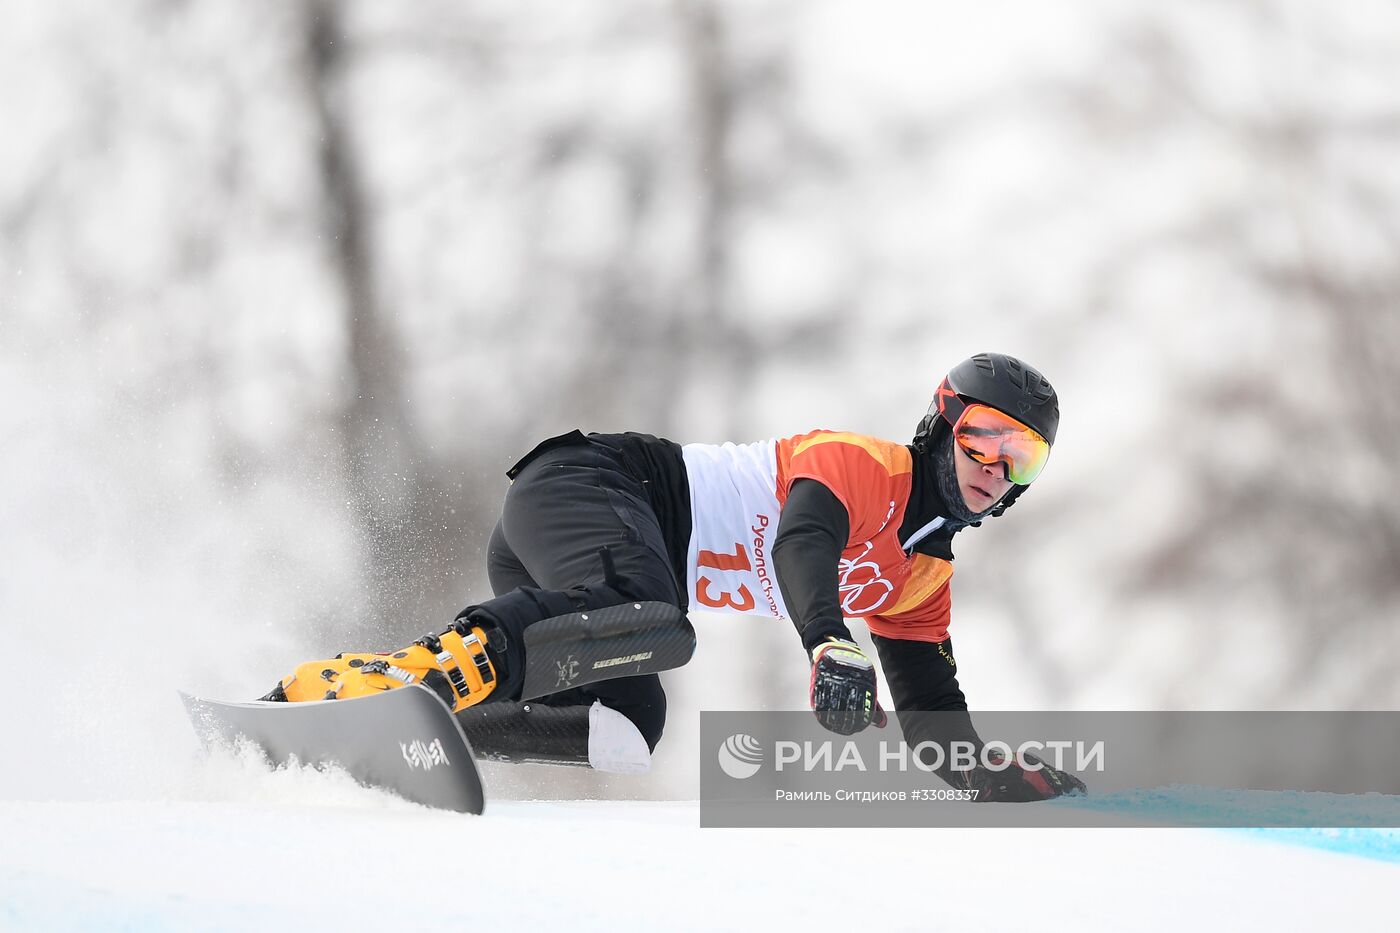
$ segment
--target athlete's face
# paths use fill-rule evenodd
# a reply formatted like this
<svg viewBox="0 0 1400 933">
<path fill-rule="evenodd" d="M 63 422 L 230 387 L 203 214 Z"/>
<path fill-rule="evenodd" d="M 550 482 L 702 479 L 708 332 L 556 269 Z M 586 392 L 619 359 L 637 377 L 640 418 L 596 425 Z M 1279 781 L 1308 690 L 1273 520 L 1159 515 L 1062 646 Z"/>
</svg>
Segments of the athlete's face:
<svg viewBox="0 0 1400 933">
<path fill-rule="evenodd" d="M 969 455 L 959 444 L 954 443 L 955 452 L 954 461 L 960 490 L 967 506 L 973 513 L 980 513 L 992 507 L 1014 485 L 1005 477 L 1006 469 L 1002 463 L 982 464 Z"/>
</svg>

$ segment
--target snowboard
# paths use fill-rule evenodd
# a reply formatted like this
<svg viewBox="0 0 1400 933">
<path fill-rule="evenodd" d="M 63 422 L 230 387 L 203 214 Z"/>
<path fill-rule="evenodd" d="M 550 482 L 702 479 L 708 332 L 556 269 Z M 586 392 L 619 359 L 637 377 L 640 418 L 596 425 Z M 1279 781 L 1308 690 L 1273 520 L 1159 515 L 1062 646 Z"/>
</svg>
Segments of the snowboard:
<svg viewBox="0 0 1400 933">
<path fill-rule="evenodd" d="M 310 765 L 339 765 L 360 783 L 393 791 L 406 799 L 433 807 L 478 814 L 484 810 L 483 789 L 470 744 L 457 717 L 432 689 L 415 684 L 364 697 L 304 702 L 216 701 L 180 692 L 191 720 L 205 743 L 234 743 L 241 735 L 260 748 L 275 765 L 294 759 Z M 614 678 L 663 672 L 686 664 L 695 650 L 695 630 L 679 608 L 666 603 L 642 601 L 564 615 L 540 621 L 524 630 L 525 662 L 521 697 L 524 701 Z M 504 720 L 493 718 L 497 731 Z"/>
<path fill-rule="evenodd" d="M 257 701 L 230 702 L 211 700 L 180 692 L 189 717 L 205 744 L 233 744 L 241 736 L 260 748 L 273 764 L 282 765 L 294 758 L 301 764 L 340 766 L 361 784 L 390 790 L 408 800 L 431 807 L 473 814 L 484 812 L 483 788 L 469 743 L 452 712 L 433 691 L 420 685 L 412 685 L 375 695 L 341 700 L 292 703 Z"/>
</svg>

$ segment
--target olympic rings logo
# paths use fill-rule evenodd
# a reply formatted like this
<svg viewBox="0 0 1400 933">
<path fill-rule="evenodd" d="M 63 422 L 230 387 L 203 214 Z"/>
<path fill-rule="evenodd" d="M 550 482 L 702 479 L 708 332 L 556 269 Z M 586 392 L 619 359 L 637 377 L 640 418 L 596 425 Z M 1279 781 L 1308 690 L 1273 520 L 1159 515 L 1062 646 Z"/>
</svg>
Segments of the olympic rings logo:
<svg viewBox="0 0 1400 933">
<path fill-rule="evenodd" d="M 875 562 L 862 560 L 873 548 L 873 543 L 867 541 L 863 551 L 853 559 L 841 558 L 839 569 L 839 590 L 843 612 L 846 616 L 863 617 L 875 613 L 886 601 L 894 589 L 894 584 L 883 578 L 881 567 Z"/>
</svg>

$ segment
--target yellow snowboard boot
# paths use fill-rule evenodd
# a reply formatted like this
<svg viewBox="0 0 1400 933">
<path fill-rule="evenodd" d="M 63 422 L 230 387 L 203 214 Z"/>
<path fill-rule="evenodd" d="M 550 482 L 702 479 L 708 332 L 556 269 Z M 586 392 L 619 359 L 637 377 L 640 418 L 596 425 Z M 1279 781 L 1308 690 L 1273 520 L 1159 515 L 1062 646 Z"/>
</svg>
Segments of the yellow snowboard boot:
<svg viewBox="0 0 1400 933">
<path fill-rule="evenodd" d="M 363 696 L 421 682 L 434 690 L 455 713 L 480 703 L 490 695 L 498 683 L 497 673 L 487 652 L 487 633 L 460 618 L 444 633 L 423 637 L 405 649 L 390 653 L 343 653 L 333 659 L 312 661 L 301 664 L 262 700 L 295 702 L 340 699 Z"/>
</svg>

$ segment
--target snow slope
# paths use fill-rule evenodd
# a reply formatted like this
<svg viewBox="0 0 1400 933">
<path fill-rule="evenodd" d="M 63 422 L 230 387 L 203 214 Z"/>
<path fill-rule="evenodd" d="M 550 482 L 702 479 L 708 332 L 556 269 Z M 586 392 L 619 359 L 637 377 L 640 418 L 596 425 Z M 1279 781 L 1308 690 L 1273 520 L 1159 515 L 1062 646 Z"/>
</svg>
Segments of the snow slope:
<svg viewBox="0 0 1400 933">
<path fill-rule="evenodd" d="M 947 929 L 1125 930 L 1337 928 L 1372 921 L 1400 874 L 1394 862 L 1279 842 L 1317 840 L 1317 836 L 1202 830 L 700 830 L 694 802 L 492 802 L 481 818 L 433 811 L 355 785 L 343 775 L 302 770 L 272 771 L 250 760 L 216 756 L 192 761 L 177 793 L 158 799 L 31 802 L 0 800 L 0 928 L 22 930 L 234 930 L 293 927 L 336 930 L 404 924 L 480 930 Z M 1394 857 L 1394 845 L 1371 853 Z"/>
</svg>

